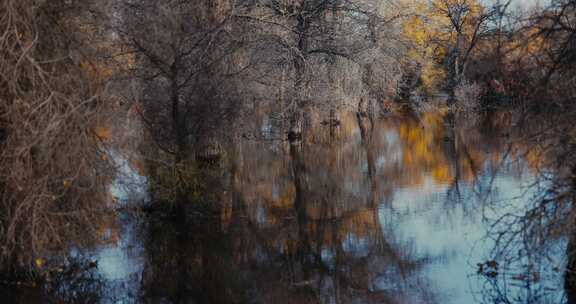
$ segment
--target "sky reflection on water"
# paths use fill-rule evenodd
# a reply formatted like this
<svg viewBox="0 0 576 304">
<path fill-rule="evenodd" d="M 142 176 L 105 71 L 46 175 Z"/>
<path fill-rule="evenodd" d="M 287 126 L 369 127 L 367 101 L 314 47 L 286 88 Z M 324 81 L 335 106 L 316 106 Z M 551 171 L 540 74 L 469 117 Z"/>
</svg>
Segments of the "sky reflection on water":
<svg viewBox="0 0 576 304">
<path fill-rule="evenodd" d="M 449 128 L 443 112 L 432 112 L 413 117 L 394 116 L 377 121 L 373 129 L 362 129 L 364 123 L 352 115 L 344 115 L 336 138 L 329 139 L 327 130 L 316 130 L 315 142 L 299 147 L 255 141 L 244 142 L 233 154 L 233 168 L 217 189 L 211 189 L 220 198 L 210 205 L 210 215 L 176 224 L 164 219 L 136 220 L 121 213 L 107 228 L 106 243 L 86 255 L 97 262 L 96 277 L 104 286 L 99 302 L 106 303 L 474 303 L 499 303 L 506 299 L 513 303 L 559 303 L 563 301 L 562 278 L 564 243 L 560 239 L 551 255 L 555 260 L 537 264 L 538 280 L 522 280 L 524 260 L 514 265 L 501 265 L 495 277 L 478 274 L 479 265 L 492 259 L 494 244 L 489 235 L 493 222 L 506 212 L 520 212 L 529 205 L 535 172 L 530 162 L 518 157 L 503 136 L 481 127 L 480 120 L 464 119 L 458 129 Z M 146 179 L 122 161 L 123 175 L 142 182 Z M 122 201 L 128 193 L 115 186 L 113 192 Z M 144 197 L 141 191 L 136 196 L 140 201 Z"/>
</svg>

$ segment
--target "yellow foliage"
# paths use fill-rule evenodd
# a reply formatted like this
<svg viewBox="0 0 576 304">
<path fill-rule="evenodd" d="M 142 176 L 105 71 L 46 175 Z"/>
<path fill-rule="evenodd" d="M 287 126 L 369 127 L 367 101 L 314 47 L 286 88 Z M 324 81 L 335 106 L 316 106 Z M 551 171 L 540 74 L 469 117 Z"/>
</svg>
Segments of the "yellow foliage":
<svg viewBox="0 0 576 304">
<path fill-rule="evenodd" d="M 42 268 L 42 267 L 44 264 L 44 260 L 40 258 L 38 258 L 35 260 L 35 264 L 37 268 Z"/>
<path fill-rule="evenodd" d="M 415 62 L 420 66 L 422 83 L 424 88 L 429 91 L 434 91 L 446 78 L 446 73 L 443 66 L 443 62 L 448 50 L 456 44 L 457 36 L 448 12 L 458 7 L 465 7 L 461 21 L 463 28 L 460 38 L 465 45 L 469 44 L 472 38 L 478 17 L 483 13 L 483 7 L 475 0 L 434 0 L 429 3 L 421 1 L 416 2 L 413 11 L 413 15 L 402 24 L 403 35 L 410 44 L 410 48 L 406 54 L 404 60 L 406 63 Z"/>
<path fill-rule="evenodd" d="M 526 67 L 534 63 L 532 58 L 539 58 L 538 64 L 543 64 L 542 59 L 547 57 L 540 55 L 545 51 L 553 48 L 552 41 L 546 40 L 543 35 L 540 35 L 540 30 L 539 26 L 532 26 L 520 32 L 510 41 L 504 45 L 506 55 L 505 58 L 505 64 L 517 65 Z"/>
</svg>

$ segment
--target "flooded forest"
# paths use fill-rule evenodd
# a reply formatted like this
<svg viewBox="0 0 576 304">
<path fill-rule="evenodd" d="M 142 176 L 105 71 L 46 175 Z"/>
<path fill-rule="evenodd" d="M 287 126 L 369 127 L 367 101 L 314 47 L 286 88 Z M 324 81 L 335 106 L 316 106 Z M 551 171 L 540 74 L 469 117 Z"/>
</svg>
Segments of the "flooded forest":
<svg viewBox="0 0 576 304">
<path fill-rule="evenodd" d="M 403 304 L 576 304 L 576 0 L 0 0 L 0 303 L 31 304 L 44 303 L 345 304 L 376 303 Z"/>
</svg>

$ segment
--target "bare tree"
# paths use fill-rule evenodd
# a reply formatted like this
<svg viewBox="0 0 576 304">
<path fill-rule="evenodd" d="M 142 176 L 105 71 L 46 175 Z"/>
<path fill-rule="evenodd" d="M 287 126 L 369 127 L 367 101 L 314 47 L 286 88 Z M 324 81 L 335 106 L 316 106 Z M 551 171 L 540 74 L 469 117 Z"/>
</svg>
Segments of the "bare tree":
<svg viewBox="0 0 576 304">
<path fill-rule="evenodd" d="M 575 76 L 574 72 L 576 65 L 576 1 L 570 0 L 558 0 L 552 2 L 550 6 L 543 12 L 534 17 L 532 27 L 539 29 L 533 37 L 534 39 L 542 38 L 544 50 L 541 54 L 547 62 L 546 73 L 543 81 L 545 86 L 563 84 L 569 88 L 573 88 Z M 569 89 L 563 89 L 565 95 L 570 98 L 574 96 L 574 91 Z"/>
<path fill-rule="evenodd" d="M 276 59 L 273 63 L 293 77 L 288 78 L 291 85 L 291 100 L 285 105 L 281 105 L 290 125 L 288 135 L 289 140 L 300 139 L 305 114 L 312 104 L 311 98 L 320 88 L 311 84 L 318 80 L 319 73 L 315 73 L 328 63 L 341 59 L 348 62 L 353 62 L 360 66 L 361 56 L 369 50 L 377 48 L 381 28 L 395 18 L 385 18 L 368 2 L 349 0 L 259 0 L 245 5 L 237 12 L 236 17 L 260 26 L 260 52 Z M 324 73 L 323 77 L 329 78 Z"/>
<path fill-rule="evenodd" d="M 135 54 L 137 63 L 133 74 L 138 81 L 142 94 L 137 98 L 141 107 L 142 118 L 160 149 L 176 156 L 177 161 L 185 157 L 191 146 L 197 150 L 206 143 L 205 139 L 239 108 L 232 102 L 233 88 L 228 79 L 241 72 L 244 67 L 231 63 L 242 46 L 242 41 L 233 34 L 228 11 L 219 11 L 214 8 L 215 3 L 227 3 L 223 1 L 146 1 L 128 0 L 120 2 L 121 22 L 117 30 L 127 51 Z"/>
<path fill-rule="evenodd" d="M 486 36 L 489 31 L 487 24 L 493 13 L 493 10 L 486 11 L 474 0 L 442 0 L 434 2 L 434 10 L 448 19 L 449 23 L 446 30 L 449 32 L 449 41 L 439 42 L 446 45 L 446 56 L 444 60 L 447 73 L 447 82 L 446 86 L 449 94 L 449 102 L 455 102 L 455 90 L 462 80 L 466 72 L 469 61 L 474 50 L 482 38 Z"/>
</svg>

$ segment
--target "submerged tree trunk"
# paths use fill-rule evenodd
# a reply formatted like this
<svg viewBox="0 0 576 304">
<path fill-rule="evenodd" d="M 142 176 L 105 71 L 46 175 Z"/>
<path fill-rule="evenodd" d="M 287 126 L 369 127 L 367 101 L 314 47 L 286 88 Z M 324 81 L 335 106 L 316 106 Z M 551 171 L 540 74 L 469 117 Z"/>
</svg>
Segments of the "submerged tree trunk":
<svg viewBox="0 0 576 304">
<path fill-rule="evenodd" d="M 173 135 L 175 140 L 175 162 L 178 163 L 184 158 L 185 148 L 185 140 L 184 136 L 185 132 L 182 129 L 180 108 L 179 101 L 179 94 L 176 82 L 177 81 L 173 79 L 171 87 L 171 107 Z"/>
</svg>

